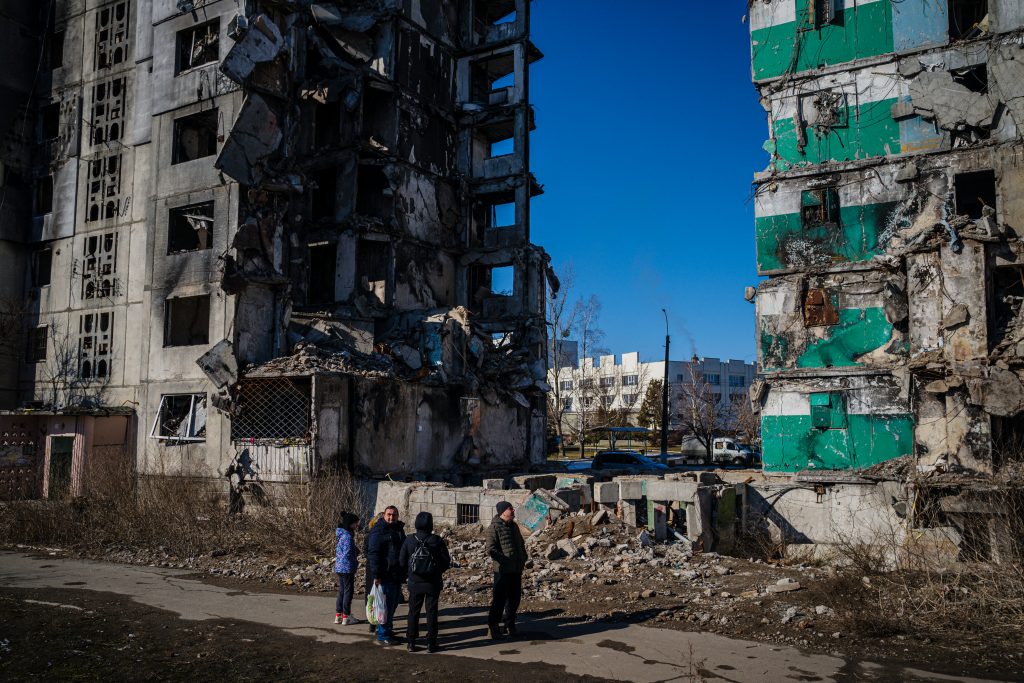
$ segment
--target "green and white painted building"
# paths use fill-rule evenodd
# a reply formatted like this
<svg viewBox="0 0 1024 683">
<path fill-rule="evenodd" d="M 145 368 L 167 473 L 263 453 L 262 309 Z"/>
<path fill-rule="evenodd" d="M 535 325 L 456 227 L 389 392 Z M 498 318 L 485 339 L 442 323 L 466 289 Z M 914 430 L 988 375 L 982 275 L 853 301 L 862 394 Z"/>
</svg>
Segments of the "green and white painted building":
<svg viewBox="0 0 1024 683">
<path fill-rule="evenodd" d="M 752 391 L 755 408 L 760 410 L 765 470 L 781 471 L 859 469 L 902 456 L 913 456 L 920 468 L 956 467 L 990 473 L 1019 456 L 1024 438 L 1024 244 L 1024 150 L 1024 6 L 1015 1 L 910 0 L 758 0 L 750 4 L 752 76 L 768 118 L 767 168 L 754 176 L 757 272 L 766 277 L 756 292 L 758 363 L 766 381 Z"/>
</svg>

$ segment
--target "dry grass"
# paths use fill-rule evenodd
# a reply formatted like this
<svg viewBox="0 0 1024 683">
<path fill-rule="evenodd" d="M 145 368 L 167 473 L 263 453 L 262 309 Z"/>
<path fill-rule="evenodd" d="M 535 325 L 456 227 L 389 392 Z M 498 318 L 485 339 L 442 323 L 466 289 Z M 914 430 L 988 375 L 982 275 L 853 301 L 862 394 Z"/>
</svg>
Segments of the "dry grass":
<svg viewBox="0 0 1024 683">
<path fill-rule="evenodd" d="M 224 495 L 227 483 L 196 476 L 136 476 L 126 458 L 111 458 L 90 468 L 86 496 L 64 501 L 18 501 L 0 505 L 0 545 L 21 544 L 68 547 L 93 552 L 112 547 L 158 550 L 185 557 L 217 551 L 235 551 L 332 555 L 336 523 L 343 511 L 352 511 L 365 519 L 368 504 L 358 483 L 346 474 L 325 475 L 310 482 L 272 488 L 266 505 L 249 504 L 242 515 L 230 515 Z"/>
</svg>

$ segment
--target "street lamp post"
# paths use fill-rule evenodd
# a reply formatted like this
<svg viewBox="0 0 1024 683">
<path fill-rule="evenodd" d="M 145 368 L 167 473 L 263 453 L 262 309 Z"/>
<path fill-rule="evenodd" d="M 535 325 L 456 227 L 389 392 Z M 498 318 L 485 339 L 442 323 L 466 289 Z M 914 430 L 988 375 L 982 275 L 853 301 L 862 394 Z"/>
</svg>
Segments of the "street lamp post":
<svg viewBox="0 0 1024 683">
<path fill-rule="evenodd" d="M 662 311 L 665 318 L 665 327 L 666 331 L 665 340 L 664 372 L 662 394 L 661 442 L 661 459 L 663 463 L 667 464 L 668 443 L 669 383 L 669 358 L 670 338 L 668 328 L 667 312 L 663 307 Z"/>
</svg>

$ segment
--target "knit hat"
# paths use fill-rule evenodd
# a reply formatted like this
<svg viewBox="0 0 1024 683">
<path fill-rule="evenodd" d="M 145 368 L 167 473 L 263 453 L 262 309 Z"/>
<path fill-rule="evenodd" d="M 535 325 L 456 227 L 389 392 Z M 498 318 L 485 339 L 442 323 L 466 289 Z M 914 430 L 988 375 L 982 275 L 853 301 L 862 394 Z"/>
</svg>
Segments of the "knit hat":
<svg viewBox="0 0 1024 683">
<path fill-rule="evenodd" d="M 497 515 L 501 515 L 504 511 L 513 507 L 512 504 L 507 501 L 501 501 L 496 504 Z"/>
<path fill-rule="evenodd" d="M 433 519 L 431 513 L 423 511 L 423 512 L 418 513 L 415 519 L 415 529 L 418 531 L 424 531 L 429 533 L 433 531 Z"/>
</svg>

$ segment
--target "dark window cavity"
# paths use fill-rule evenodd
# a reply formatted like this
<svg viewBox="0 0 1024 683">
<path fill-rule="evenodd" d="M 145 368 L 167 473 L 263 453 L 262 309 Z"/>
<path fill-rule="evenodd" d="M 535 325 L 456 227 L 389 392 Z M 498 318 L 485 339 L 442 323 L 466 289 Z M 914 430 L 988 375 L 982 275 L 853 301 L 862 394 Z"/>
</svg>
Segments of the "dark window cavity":
<svg viewBox="0 0 1024 683">
<path fill-rule="evenodd" d="M 53 205 L 53 177 L 48 175 L 37 179 L 35 185 L 34 208 L 34 214 L 40 216 L 51 213 Z"/>
<path fill-rule="evenodd" d="M 46 360 L 47 350 L 48 326 L 38 326 L 33 328 L 29 329 L 26 351 L 26 362 L 33 363 L 42 362 Z"/>
<path fill-rule="evenodd" d="M 168 254 L 205 250 L 210 249 L 212 245 L 214 222 L 214 202 L 210 201 L 171 209 L 169 213 L 168 228 Z"/>
<path fill-rule="evenodd" d="M 33 287 L 39 287 L 48 286 L 51 281 L 52 257 L 52 249 L 48 247 L 34 251 L 32 258 L 31 279 Z"/>
<path fill-rule="evenodd" d="M 209 337 L 209 323 L 210 301 L 209 295 L 167 299 L 165 306 L 165 323 L 164 346 L 186 346 L 207 344 Z"/>
<path fill-rule="evenodd" d="M 973 172 L 955 174 L 954 181 L 956 211 L 957 215 L 966 216 L 972 219 L 979 219 L 985 216 L 994 216 L 996 208 L 996 187 L 994 170 L 984 170 Z"/>
<path fill-rule="evenodd" d="M 824 226 L 835 226 L 839 224 L 839 197 L 837 189 L 832 187 L 802 191 L 801 196 L 801 220 L 803 228 L 810 228 Z"/>
<path fill-rule="evenodd" d="M 308 281 L 307 302 L 313 304 L 323 304 L 335 301 L 335 289 L 337 244 L 328 242 L 309 245 Z"/>
<path fill-rule="evenodd" d="M 974 38 L 980 36 L 982 32 L 978 25 L 988 14 L 988 0 L 948 0 L 949 36 L 951 41 Z"/>
<path fill-rule="evenodd" d="M 217 108 L 179 118 L 174 121 L 173 140 L 172 164 L 182 163 L 210 156 L 216 153 L 217 145 L 218 113 Z"/>
<path fill-rule="evenodd" d="M 176 36 L 176 62 L 175 75 L 193 68 L 218 61 L 219 57 L 219 17 L 210 21 L 179 31 Z"/>
</svg>

